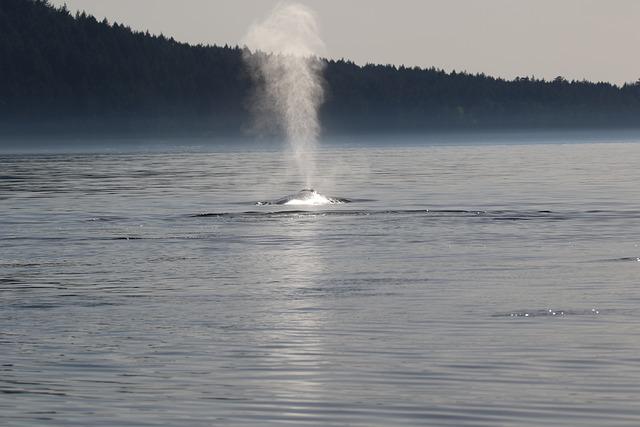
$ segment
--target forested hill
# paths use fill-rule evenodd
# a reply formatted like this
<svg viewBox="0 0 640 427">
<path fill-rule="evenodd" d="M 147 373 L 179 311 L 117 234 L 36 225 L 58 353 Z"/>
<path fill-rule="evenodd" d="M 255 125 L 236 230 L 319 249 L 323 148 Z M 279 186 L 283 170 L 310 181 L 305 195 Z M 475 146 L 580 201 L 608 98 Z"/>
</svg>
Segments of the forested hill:
<svg viewBox="0 0 640 427">
<path fill-rule="evenodd" d="M 247 110 L 252 83 L 242 60 L 242 51 L 239 47 L 193 46 L 164 37 L 133 31 L 124 25 L 98 20 L 84 13 L 73 15 L 64 8 L 58 9 L 41 0 L 0 0 L 0 131 L 117 129 L 124 130 L 141 129 L 240 134 L 250 122 Z M 451 129 L 640 127 L 640 84 L 617 86 L 611 84 L 570 81 L 559 78 L 552 81 L 524 78 L 508 81 L 487 76 L 389 65 L 358 66 L 350 61 L 328 61 L 325 73 L 327 98 L 322 110 L 323 126 L 330 132 L 414 131 Z"/>
</svg>

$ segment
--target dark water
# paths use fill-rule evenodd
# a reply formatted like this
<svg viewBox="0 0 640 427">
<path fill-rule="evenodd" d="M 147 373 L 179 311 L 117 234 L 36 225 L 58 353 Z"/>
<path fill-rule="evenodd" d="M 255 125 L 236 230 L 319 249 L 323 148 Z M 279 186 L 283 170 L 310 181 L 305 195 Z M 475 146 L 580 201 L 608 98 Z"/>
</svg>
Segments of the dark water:
<svg viewBox="0 0 640 427">
<path fill-rule="evenodd" d="M 252 205 L 257 200 L 274 199 L 302 189 L 290 175 L 277 152 L 224 151 L 203 153 L 4 155 L 0 157 L 0 415 L 2 426 L 115 426 L 150 425 L 197 426 L 333 425 L 372 426 L 428 425 L 433 426 L 640 426 L 640 143 L 590 144 L 333 148 L 322 151 L 316 189 L 333 196 L 366 199 L 357 203 L 316 208 Z"/>
</svg>

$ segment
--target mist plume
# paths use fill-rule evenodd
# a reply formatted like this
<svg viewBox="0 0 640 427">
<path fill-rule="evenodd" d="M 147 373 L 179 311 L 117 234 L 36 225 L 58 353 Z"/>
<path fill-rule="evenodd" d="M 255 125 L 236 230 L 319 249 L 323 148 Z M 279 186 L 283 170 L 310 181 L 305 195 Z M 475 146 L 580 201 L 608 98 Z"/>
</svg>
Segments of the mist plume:
<svg viewBox="0 0 640 427">
<path fill-rule="evenodd" d="M 244 39 L 244 44 L 251 50 L 246 53 L 244 58 L 250 69 L 255 82 L 255 90 L 252 106 L 259 127 L 274 125 L 285 135 L 300 177 L 307 189 L 312 187 L 315 171 L 314 153 L 320 132 L 318 110 L 324 98 L 322 71 L 325 63 L 318 57 L 324 53 L 324 45 L 319 36 L 318 27 L 314 12 L 306 6 L 294 3 L 279 3 L 265 20 L 252 26 Z"/>
</svg>

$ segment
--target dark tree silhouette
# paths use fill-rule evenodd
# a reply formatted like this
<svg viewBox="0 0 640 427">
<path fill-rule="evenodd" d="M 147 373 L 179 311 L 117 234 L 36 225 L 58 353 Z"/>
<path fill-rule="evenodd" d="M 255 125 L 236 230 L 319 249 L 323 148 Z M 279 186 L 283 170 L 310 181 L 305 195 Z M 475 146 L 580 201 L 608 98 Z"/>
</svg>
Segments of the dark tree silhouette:
<svg viewBox="0 0 640 427">
<path fill-rule="evenodd" d="M 35 129 L 58 130 L 151 130 L 181 129 L 186 132 L 240 133 L 250 121 L 248 115 L 252 81 L 243 62 L 243 51 L 240 47 L 189 45 L 164 36 L 134 31 L 121 24 L 98 20 L 84 13 L 73 15 L 64 7 L 56 9 L 45 0 L 1 0 L 0 5 L 0 131 L 14 128 L 21 133 Z M 569 81 L 559 77 L 552 81 L 526 77 L 509 81 L 484 75 L 391 65 L 357 65 L 347 60 L 327 61 L 326 73 L 327 100 L 321 111 L 324 127 L 330 131 L 342 132 L 421 131 L 434 129 L 639 127 L 640 123 L 640 82 L 619 86 L 601 82 Z"/>
</svg>

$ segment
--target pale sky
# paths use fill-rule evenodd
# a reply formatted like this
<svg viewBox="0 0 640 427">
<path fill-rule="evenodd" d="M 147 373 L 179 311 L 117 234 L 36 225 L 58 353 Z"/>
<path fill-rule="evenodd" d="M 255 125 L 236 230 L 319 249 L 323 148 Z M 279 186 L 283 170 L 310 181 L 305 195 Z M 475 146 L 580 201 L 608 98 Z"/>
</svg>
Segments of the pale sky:
<svg viewBox="0 0 640 427">
<path fill-rule="evenodd" d="M 569 79 L 584 79 L 620 83 L 639 80 L 640 73 L 640 0 L 298 0 L 316 11 L 329 57 L 346 58 L 360 64 L 377 63 L 427 67 L 433 66 L 447 70 L 478 72 L 509 78 L 532 75 L 549 79 L 562 75 Z M 264 18 L 279 0 L 51 0 L 56 5 L 66 4 L 70 10 L 84 10 L 100 19 L 104 18 L 157 34 L 162 33 L 184 42 L 225 45 L 238 45 L 251 24 Z"/>
</svg>

